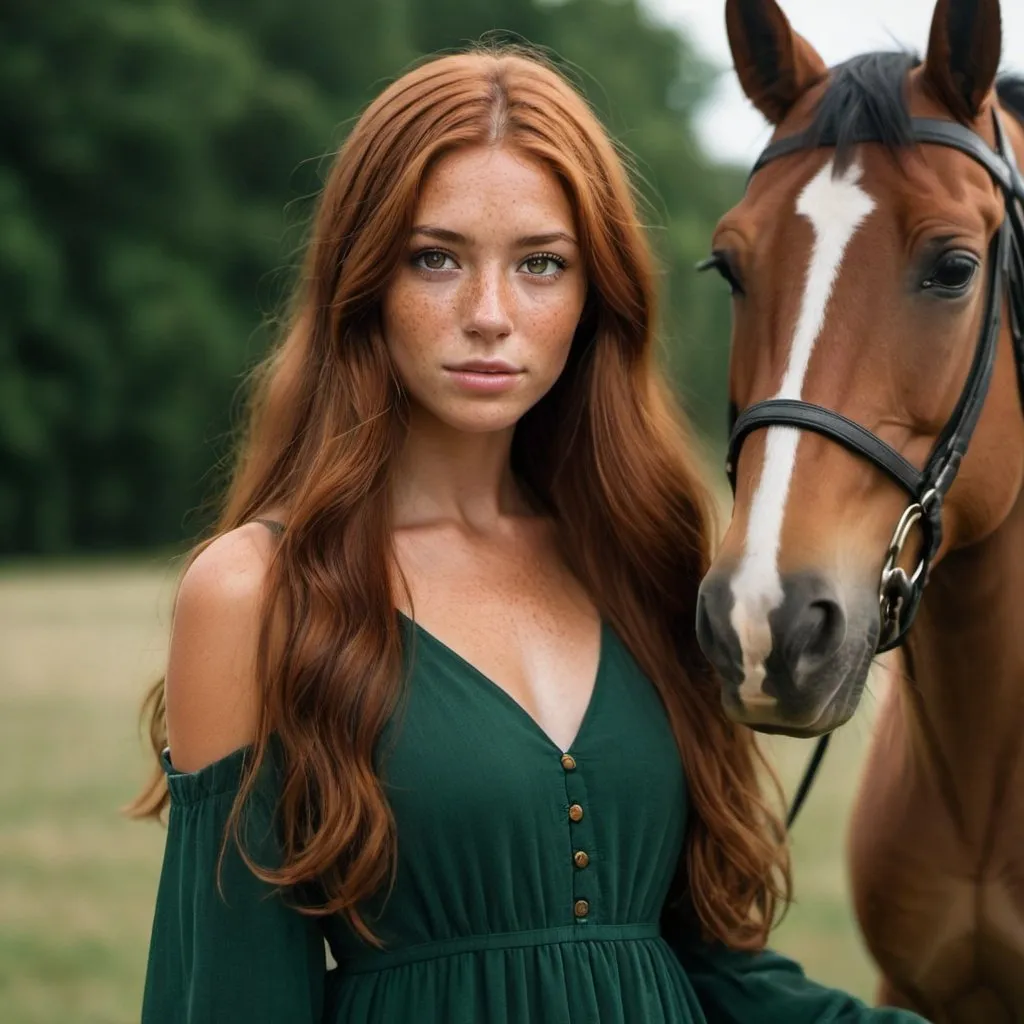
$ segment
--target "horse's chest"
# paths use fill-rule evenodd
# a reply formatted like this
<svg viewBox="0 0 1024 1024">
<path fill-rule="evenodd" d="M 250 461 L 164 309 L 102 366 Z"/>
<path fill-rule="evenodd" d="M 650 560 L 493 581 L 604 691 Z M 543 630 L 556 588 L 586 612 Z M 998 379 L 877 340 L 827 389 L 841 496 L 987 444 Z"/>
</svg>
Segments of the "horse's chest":
<svg viewBox="0 0 1024 1024">
<path fill-rule="evenodd" d="M 940 1024 L 1011 1024 L 1024 1020 L 1024 878 L 1009 849 L 997 842 L 988 865 L 971 864 L 951 837 L 941 840 L 941 819 L 932 818 L 928 829 L 912 828 L 903 834 L 892 834 L 872 851 L 855 850 L 853 880 L 856 905 L 866 943 L 886 979 Z"/>
</svg>

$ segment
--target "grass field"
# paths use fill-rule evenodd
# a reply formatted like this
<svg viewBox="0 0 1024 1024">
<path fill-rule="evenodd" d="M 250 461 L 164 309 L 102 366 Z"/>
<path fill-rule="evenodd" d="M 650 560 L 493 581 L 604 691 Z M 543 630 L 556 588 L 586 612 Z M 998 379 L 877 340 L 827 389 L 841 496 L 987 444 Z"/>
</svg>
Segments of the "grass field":
<svg viewBox="0 0 1024 1024">
<path fill-rule="evenodd" d="M 128 1024 L 137 1021 L 154 897 L 163 844 L 161 827 L 124 820 L 117 809 L 132 797 L 149 764 L 135 725 L 141 695 L 163 668 L 174 572 L 168 560 L 44 569 L 12 566 L 0 570 L 0 936 L 0 1019 L 6 1024 Z M 875 981 L 850 915 L 843 861 L 844 831 L 874 704 L 869 696 L 856 721 L 837 736 L 821 777 L 797 827 L 794 840 L 798 902 L 776 934 L 775 947 L 802 960 L 811 976 L 870 998 Z M 811 750 L 810 744 L 785 740 L 772 745 L 790 789 Z"/>
</svg>

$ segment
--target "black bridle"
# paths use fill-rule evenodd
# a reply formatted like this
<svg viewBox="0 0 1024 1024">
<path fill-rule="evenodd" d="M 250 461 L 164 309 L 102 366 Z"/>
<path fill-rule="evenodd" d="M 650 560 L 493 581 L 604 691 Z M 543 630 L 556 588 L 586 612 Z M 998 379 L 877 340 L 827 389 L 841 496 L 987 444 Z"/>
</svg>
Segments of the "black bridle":
<svg viewBox="0 0 1024 1024">
<path fill-rule="evenodd" d="M 986 307 L 980 335 L 964 388 L 923 469 L 917 469 L 900 452 L 859 424 L 830 409 L 801 400 L 767 399 L 738 412 L 734 404 L 730 406 L 730 433 L 726 471 L 735 495 L 737 461 L 743 441 L 754 430 L 780 425 L 809 430 L 828 437 L 871 462 L 907 492 L 911 500 L 898 523 L 884 559 L 879 586 L 880 630 L 877 654 L 902 644 L 917 612 L 933 561 L 942 543 L 942 514 L 945 497 L 954 481 L 980 415 L 992 377 L 1000 330 L 1003 299 L 1007 297 L 1019 387 L 1024 401 L 1024 183 L 997 111 L 992 111 L 997 147 L 994 151 L 979 135 L 958 123 L 922 118 L 911 119 L 911 136 L 916 143 L 939 145 L 959 150 L 985 167 L 1005 196 L 1006 213 L 989 249 Z M 806 149 L 836 145 L 836 139 L 797 134 L 770 145 L 757 160 L 750 177 L 770 162 Z M 808 793 L 832 734 L 821 737 L 789 811 L 787 826 L 792 825 Z M 919 525 L 924 539 L 916 568 L 909 574 L 898 564 L 909 535 Z M 865 131 L 850 141 L 856 143 L 881 142 L 877 135 Z"/>
</svg>

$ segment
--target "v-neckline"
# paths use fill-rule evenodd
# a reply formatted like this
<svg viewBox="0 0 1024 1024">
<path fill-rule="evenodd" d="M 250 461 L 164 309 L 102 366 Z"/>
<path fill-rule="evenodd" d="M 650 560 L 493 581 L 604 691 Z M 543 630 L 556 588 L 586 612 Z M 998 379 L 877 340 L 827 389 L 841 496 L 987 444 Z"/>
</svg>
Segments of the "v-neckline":
<svg viewBox="0 0 1024 1024">
<path fill-rule="evenodd" d="M 503 687 L 463 656 L 400 609 L 396 609 L 398 615 L 418 633 L 437 648 L 463 667 L 521 716 L 536 735 L 560 754 L 570 754 L 577 750 L 592 717 L 600 691 L 608 654 L 608 625 L 602 615 L 600 619 L 598 660 L 590 695 L 575 735 L 564 751 L 530 712 Z"/>
</svg>

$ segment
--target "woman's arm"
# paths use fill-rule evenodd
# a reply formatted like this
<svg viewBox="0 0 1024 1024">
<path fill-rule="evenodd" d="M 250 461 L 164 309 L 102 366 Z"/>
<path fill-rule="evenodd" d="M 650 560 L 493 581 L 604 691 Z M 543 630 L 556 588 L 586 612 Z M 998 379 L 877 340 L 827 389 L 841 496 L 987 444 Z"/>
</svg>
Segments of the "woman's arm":
<svg viewBox="0 0 1024 1024">
<path fill-rule="evenodd" d="M 171 800 L 164 860 L 159 883 L 146 976 L 142 1023 L 153 1024 L 318 1024 L 322 1020 L 326 974 L 324 936 L 318 920 L 299 913 L 273 887 L 255 878 L 232 841 L 227 844 L 220 878 L 223 895 L 217 889 L 217 863 L 222 840 L 254 732 L 258 701 L 254 671 L 262 586 L 271 540 L 266 530 L 254 524 L 225 534 L 204 550 L 185 573 L 176 602 L 165 685 L 170 746 L 162 758 Z M 272 744 L 244 810 L 242 837 L 248 855 L 263 867 L 278 867 L 281 857 L 275 821 L 279 769 Z"/>
<path fill-rule="evenodd" d="M 663 920 L 663 930 L 692 984 L 709 1024 L 868 1024 L 927 1024 L 925 1019 L 912 1012 L 890 1008 L 873 1008 L 848 993 L 809 980 L 796 962 L 770 950 L 752 952 L 732 950 L 720 944 L 707 944 L 667 914 Z"/>
<path fill-rule="evenodd" d="M 327 976 L 324 936 L 318 921 L 288 906 L 278 891 L 254 877 L 232 842 L 227 845 L 221 875 L 223 895 L 217 890 L 216 869 L 221 839 L 249 747 L 242 749 L 191 774 L 176 773 L 166 753 L 163 760 L 172 799 L 163 865 L 159 883 L 147 967 L 141 1024 L 321 1024 Z M 248 853 L 260 865 L 271 867 L 280 864 L 273 819 L 273 777 L 269 763 L 246 807 L 243 835 Z"/>
</svg>

